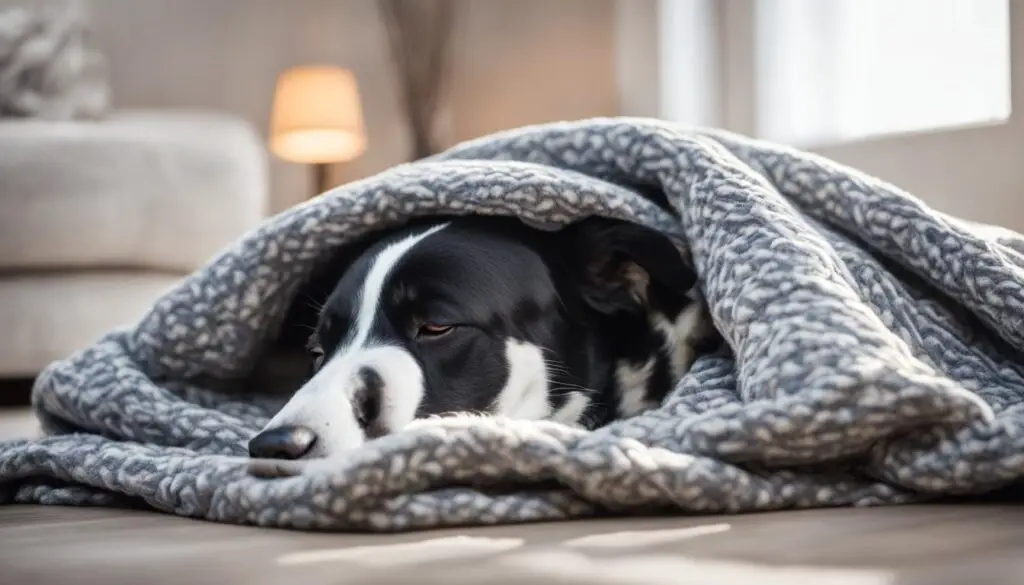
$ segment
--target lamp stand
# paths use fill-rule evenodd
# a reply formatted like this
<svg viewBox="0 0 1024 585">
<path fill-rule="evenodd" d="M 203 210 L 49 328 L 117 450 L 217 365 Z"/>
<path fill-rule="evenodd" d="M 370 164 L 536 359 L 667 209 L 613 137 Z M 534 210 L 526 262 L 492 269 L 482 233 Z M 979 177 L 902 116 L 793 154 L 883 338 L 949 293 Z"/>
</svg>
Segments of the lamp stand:
<svg viewBox="0 0 1024 585">
<path fill-rule="evenodd" d="M 332 186 L 329 179 L 329 173 L 330 167 L 329 163 L 312 163 L 313 170 L 314 182 L 314 191 L 313 195 L 314 197 L 319 195 L 330 189 Z"/>
</svg>

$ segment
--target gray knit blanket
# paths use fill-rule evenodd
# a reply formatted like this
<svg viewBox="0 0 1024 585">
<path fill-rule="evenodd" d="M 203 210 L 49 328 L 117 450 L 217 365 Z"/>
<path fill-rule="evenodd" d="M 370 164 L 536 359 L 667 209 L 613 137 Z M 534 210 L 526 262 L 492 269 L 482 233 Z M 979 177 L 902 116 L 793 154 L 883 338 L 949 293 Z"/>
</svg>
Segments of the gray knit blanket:
<svg viewBox="0 0 1024 585">
<path fill-rule="evenodd" d="M 811 154 L 723 132 L 688 128 L 651 120 L 617 118 L 541 125 L 491 135 L 329 192 L 266 221 L 158 301 L 138 324 L 111 332 L 83 351 L 51 365 L 36 382 L 33 402 L 48 436 L 0 444 L 0 502 L 75 505 L 129 505 L 222 522 L 305 529 L 381 531 L 563 519 L 610 513 L 721 513 L 790 508 L 904 503 L 1013 487 L 1024 471 L 1024 236 L 943 215 L 888 183 Z M 245 459 L 245 444 L 279 405 L 253 376 L 290 305 L 318 263 L 355 238 L 428 214 L 492 214 L 516 216 L 538 229 L 554 229 L 591 214 L 632 221 L 669 234 L 699 274 L 700 289 L 730 350 L 701 357 L 660 408 L 591 432 L 546 422 L 481 419 L 440 421 L 377 440 L 347 456 L 269 469 Z"/>
</svg>

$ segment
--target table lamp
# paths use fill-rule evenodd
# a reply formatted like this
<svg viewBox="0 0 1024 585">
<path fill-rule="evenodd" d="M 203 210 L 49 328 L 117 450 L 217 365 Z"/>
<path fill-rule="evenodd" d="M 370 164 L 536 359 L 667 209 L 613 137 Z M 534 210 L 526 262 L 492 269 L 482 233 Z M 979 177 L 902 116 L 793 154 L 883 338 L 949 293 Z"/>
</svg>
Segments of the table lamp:
<svg viewBox="0 0 1024 585">
<path fill-rule="evenodd" d="M 314 187 L 318 195 L 330 189 L 328 170 L 330 164 L 350 161 L 360 156 L 366 149 L 366 139 L 360 99 L 355 77 L 350 70 L 329 66 L 303 66 L 287 70 L 278 77 L 273 103 L 270 133 L 270 149 L 277 156 L 287 161 L 312 165 L 314 176 Z"/>
</svg>

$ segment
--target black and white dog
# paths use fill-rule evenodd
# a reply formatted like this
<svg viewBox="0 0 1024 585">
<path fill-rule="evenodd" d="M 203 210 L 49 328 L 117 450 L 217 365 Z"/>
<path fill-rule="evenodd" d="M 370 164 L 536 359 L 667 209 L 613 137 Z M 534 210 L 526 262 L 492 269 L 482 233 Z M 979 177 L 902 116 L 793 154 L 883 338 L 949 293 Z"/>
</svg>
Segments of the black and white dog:
<svg viewBox="0 0 1024 585">
<path fill-rule="evenodd" d="M 357 250 L 323 305 L 308 348 L 315 358 L 313 375 L 248 446 L 251 457 L 266 459 L 304 459 L 331 456 L 436 415 L 467 414 L 553 420 L 592 429 L 657 406 L 694 361 L 696 352 L 718 339 L 694 290 L 696 279 L 669 240 L 656 232 L 629 223 L 589 218 L 554 233 L 533 229 L 516 220 L 468 217 L 412 223 Z"/>
</svg>

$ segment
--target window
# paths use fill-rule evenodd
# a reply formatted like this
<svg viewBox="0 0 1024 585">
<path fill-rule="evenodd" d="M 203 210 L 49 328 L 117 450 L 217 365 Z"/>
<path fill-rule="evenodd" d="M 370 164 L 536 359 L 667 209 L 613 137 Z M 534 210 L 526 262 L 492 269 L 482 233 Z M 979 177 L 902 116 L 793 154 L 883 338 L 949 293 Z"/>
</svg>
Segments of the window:
<svg viewBox="0 0 1024 585">
<path fill-rule="evenodd" d="M 688 123 L 720 125 L 763 138 L 804 147 L 815 147 L 873 137 L 1001 123 L 1011 115 L 1011 25 L 1009 0 L 659 0 L 661 76 L 661 117 Z"/>
<path fill-rule="evenodd" d="M 757 134 L 763 138 L 802 145 L 838 142 L 883 135 L 1006 121 L 1010 114 L 1010 41 L 1008 0 L 757 0 L 755 6 L 755 73 Z"/>
</svg>

